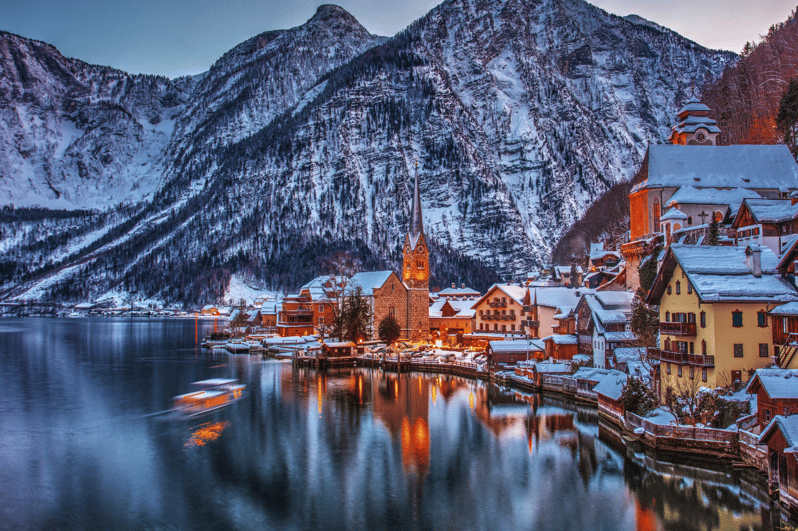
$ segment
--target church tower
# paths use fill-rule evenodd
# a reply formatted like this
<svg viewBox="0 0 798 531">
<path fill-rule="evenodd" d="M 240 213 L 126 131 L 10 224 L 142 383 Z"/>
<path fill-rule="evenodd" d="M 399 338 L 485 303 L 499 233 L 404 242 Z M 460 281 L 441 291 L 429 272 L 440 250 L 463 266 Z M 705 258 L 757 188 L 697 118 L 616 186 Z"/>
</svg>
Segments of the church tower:
<svg viewBox="0 0 798 531">
<path fill-rule="evenodd" d="M 678 124 L 673 127 L 669 140 L 671 144 L 680 145 L 690 145 L 713 146 L 717 145 L 719 136 L 721 132 L 715 120 L 709 118 L 710 109 L 693 95 L 677 115 Z"/>
<path fill-rule="evenodd" d="M 415 183 L 409 230 L 405 238 L 403 253 L 403 279 L 408 288 L 407 311 L 409 329 L 406 334 L 411 340 L 428 339 L 430 331 L 429 316 L 429 252 L 423 229 L 422 213 L 418 172 L 418 164 L 416 161 Z"/>
</svg>

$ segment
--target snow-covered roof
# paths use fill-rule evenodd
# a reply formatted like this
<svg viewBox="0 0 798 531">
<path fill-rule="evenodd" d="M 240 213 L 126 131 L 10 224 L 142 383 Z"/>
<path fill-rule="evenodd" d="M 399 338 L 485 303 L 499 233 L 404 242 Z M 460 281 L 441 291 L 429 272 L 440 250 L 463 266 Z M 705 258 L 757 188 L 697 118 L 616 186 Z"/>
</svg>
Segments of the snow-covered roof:
<svg viewBox="0 0 798 531">
<path fill-rule="evenodd" d="M 621 255 L 620 253 L 615 251 L 609 250 L 602 250 L 604 249 L 595 251 L 591 250 L 589 257 L 590 261 L 595 261 L 600 260 L 609 256 L 612 256 L 613 258 L 620 259 Z"/>
<path fill-rule="evenodd" d="M 301 287 L 299 293 L 306 292 L 310 295 L 311 300 L 319 302 L 318 301 L 330 300 L 334 296 L 336 288 L 334 284 L 345 284 L 346 282 L 345 277 L 337 277 L 329 275 L 323 275 L 315 278 Z"/>
<path fill-rule="evenodd" d="M 539 362 L 530 362 L 530 365 L 533 366 L 538 373 L 548 374 L 557 373 L 571 373 L 571 365 L 568 363 L 561 363 Z"/>
<path fill-rule="evenodd" d="M 798 294 L 793 286 L 776 273 L 777 257 L 768 247 L 756 246 L 761 254 L 761 273 L 759 277 L 754 276 L 748 264 L 746 253 L 747 248 L 739 246 L 716 246 L 672 244 L 668 250 L 682 268 L 702 301 L 707 302 L 730 301 L 778 301 L 787 302 L 798 301 Z M 651 293 L 659 297 L 664 288 L 665 282 L 656 284 Z M 676 264 L 664 264 L 658 276 L 669 275 L 667 268 L 671 268 Z"/>
<path fill-rule="evenodd" d="M 474 297 L 478 298 L 482 295 L 480 292 L 467 287 L 463 287 L 459 288 L 455 287 L 453 288 L 447 288 L 439 291 L 435 294 L 441 297 L 464 297 L 462 296 L 470 297 Z"/>
<path fill-rule="evenodd" d="M 557 273 L 561 275 L 564 273 L 570 274 L 571 270 L 571 266 L 566 266 L 562 265 L 564 266 L 555 266 L 554 268 L 557 272 Z M 577 266 L 576 268 L 577 274 L 582 274 L 583 270 L 581 266 Z"/>
<path fill-rule="evenodd" d="M 685 146 L 666 144 L 648 146 L 648 174 L 644 187 L 670 187 L 697 186 L 711 188 L 721 188 L 778 189 L 782 187 L 795 188 L 798 181 L 798 165 L 786 145 Z"/>
<path fill-rule="evenodd" d="M 688 218 L 688 216 L 677 208 L 673 208 L 669 209 L 666 213 L 662 215 L 660 219 L 661 221 L 666 220 L 674 219 L 675 220 L 683 220 Z"/>
<path fill-rule="evenodd" d="M 702 103 L 698 97 L 693 94 L 684 106 L 678 111 L 677 116 L 680 116 L 685 113 L 700 112 L 710 112 L 709 107 Z"/>
<path fill-rule="evenodd" d="M 792 447 L 798 445 L 798 415 L 792 415 L 788 416 L 776 415 L 768 425 L 762 432 L 758 438 L 761 445 L 775 429 L 779 429 L 787 442 L 788 447 Z"/>
<path fill-rule="evenodd" d="M 347 285 L 347 293 L 350 293 L 358 287 L 362 289 L 363 296 L 373 296 L 373 290 L 380 288 L 384 285 L 393 272 L 391 271 L 376 271 L 374 272 L 363 272 L 353 275 Z"/>
<path fill-rule="evenodd" d="M 356 347 L 355 343 L 351 342 L 326 342 L 323 344 L 329 348 L 337 348 Z"/>
<path fill-rule="evenodd" d="M 601 381 L 606 376 L 612 374 L 625 374 L 620 371 L 594 367 L 581 367 L 570 377 L 576 380 Z"/>
<path fill-rule="evenodd" d="M 755 220 L 759 223 L 777 223 L 792 220 L 798 217 L 798 204 L 792 205 L 790 200 L 768 199 L 746 199 L 745 203 Z"/>
<path fill-rule="evenodd" d="M 554 334 L 541 339 L 545 342 L 551 340 L 554 344 L 559 345 L 574 345 L 578 343 L 576 335 L 564 334 Z"/>
<path fill-rule="evenodd" d="M 522 305 L 524 297 L 527 291 L 526 287 L 508 284 L 493 284 L 478 302 L 488 299 L 491 293 L 495 288 L 501 291 L 514 300 L 517 304 Z"/>
<path fill-rule="evenodd" d="M 597 292 L 593 294 L 586 294 L 583 299 L 590 309 L 591 317 L 599 335 L 605 333 L 605 325 L 612 323 L 625 323 L 630 320 L 630 315 L 634 294 L 630 292 Z"/>
<path fill-rule="evenodd" d="M 780 315 L 793 316 L 798 315 L 798 302 L 792 302 L 775 307 L 769 312 L 774 315 Z"/>
<path fill-rule="evenodd" d="M 558 309 L 562 312 L 570 311 L 571 309 L 575 308 L 582 296 L 586 294 L 596 294 L 595 290 L 591 289 L 583 288 L 553 287 L 538 287 L 529 289 L 532 302 L 537 297 L 538 305 Z"/>
<path fill-rule="evenodd" d="M 747 393 L 754 393 L 759 385 L 763 387 L 771 399 L 798 399 L 798 370 L 774 368 L 763 368 L 756 371 L 754 376 L 749 382 L 746 388 Z"/>
<path fill-rule="evenodd" d="M 617 400 L 621 398 L 628 377 L 626 374 L 619 371 L 614 371 L 614 373 L 606 376 L 593 388 L 593 391 L 612 400 Z"/>
<path fill-rule="evenodd" d="M 632 342 L 638 340 L 633 332 L 623 332 L 605 332 L 604 337 L 607 342 Z"/>
<path fill-rule="evenodd" d="M 473 318 L 477 311 L 473 308 L 476 303 L 476 300 L 451 300 L 442 298 L 435 301 L 429 308 L 429 316 L 432 318 L 443 318 L 442 313 L 442 307 L 448 303 L 457 314 L 451 318 Z"/>
<path fill-rule="evenodd" d="M 489 341 L 490 350 L 495 353 L 502 353 L 507 354 L 511 353 L 536 352 L 536 351 L 541 352 L 546 350 L 541 340 L 530 339 L 528 340 L 515 340 L 493 341 Z"/>
<path fill-rule="evenodd" d="M 683 186 L 674 193 L 666 205 L 677 204 L 708 205 L 729 206 L 733 211 L 737 211 L 741 203 L 746 199 L 756 199 L 760 198 L 759 194 L 754 191 L 743 188 L 721 189 L 713 188 L 697 188 L 693 186 Z"/>
</svg>

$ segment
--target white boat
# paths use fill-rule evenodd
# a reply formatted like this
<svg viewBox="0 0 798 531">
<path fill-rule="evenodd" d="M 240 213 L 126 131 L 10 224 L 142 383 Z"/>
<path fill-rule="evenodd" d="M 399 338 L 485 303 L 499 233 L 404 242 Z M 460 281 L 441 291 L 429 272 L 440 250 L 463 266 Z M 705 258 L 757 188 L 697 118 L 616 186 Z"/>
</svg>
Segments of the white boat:
<svg viewBox="0 0 798 531">
<path fill-rule="evenodd" d="M 190 416 L 205 413 L 228 405 L 241 399 L 246 386 L 233 379 L 216 378 L 191 383 L 198 389 L 193 392 L 173 397 L 173 409 L 178 412 Z"/>
</svg>

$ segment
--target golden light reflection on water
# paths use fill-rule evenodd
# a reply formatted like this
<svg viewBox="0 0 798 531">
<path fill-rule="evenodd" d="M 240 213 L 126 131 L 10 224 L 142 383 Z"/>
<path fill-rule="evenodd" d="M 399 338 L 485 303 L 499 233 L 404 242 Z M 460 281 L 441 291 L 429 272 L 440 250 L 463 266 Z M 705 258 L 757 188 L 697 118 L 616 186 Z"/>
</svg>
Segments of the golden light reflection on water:
<svg viewBox="0 0 798 531">
<path fill-rule="evenodd" d="M 219 438 L 224 430 L 231 424 L 225 420 L 220 422 L 208 422 L 201 425 L 194 431 L 188 441 L 184 444 L 184 449 L 200 447 Z"/>
</svg>

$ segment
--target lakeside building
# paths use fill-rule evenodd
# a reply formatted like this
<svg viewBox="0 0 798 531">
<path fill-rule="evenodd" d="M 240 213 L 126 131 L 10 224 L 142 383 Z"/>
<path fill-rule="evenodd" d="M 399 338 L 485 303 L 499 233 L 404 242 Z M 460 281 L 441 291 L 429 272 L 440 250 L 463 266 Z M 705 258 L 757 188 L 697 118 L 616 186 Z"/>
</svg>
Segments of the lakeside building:
<svg viewBox="0 0 798 531">
<path fill-rule="evenodd" d="M 731 227 L 734 231 L 737 245 L 745 245 L 752 244 L 768 246 L 776 255 L 782 253 L 783 245 L 798 233 L 798 198 L 793 196 L 792 200 L 780 199 L 748 199 L 744 200 L 732 223 Z"/>
<path fill-rule="evenodd" d="M 593 367 L 609 368 L 608 361 L 611 357 L 614 350 L 620 347 L 632 347 L 636 345 L 636 339 L 631 330 L 631 313 L 634 294 L 622 291 L 608 291 L 585 294 L 579 301 L 574 311 L 576 315 L 578 346 L 579 353 L 590 355 L 593 360 Z"/>
<path fill-rule="evenodd" d="M 798 165 L 786 145 L 746 145 L 718 146 L 720 132 L 715 121 L 708 117 L 710 109 L 693 96 L 677 114 L 677 124 L 673 127 L 669 145 L 649 145 L 629 196 L 630 212 L 630 241 L 621 248 L 627 264 L 626 281 L 628 288 L 634 291 L 639 287 L 639 267 L 642 259 L 650 253 L 652 241 L 664 237 L 666 244 L 676 240 L 672 234 L 689 227 L 707 225 L 714 219 L 722 222 L 737 213 L 740 204 L 747 199 L 771 199 L 788 198 L 798 187 Z M 662 225 L 662 219 L 668 208 L 676 209 L 685 217 Z M 670 238 L 662 232 L 670 230 Z"/>
<path fill-rule="evenodd" d="M 796 290 L 777 270 L 778 258 L 769 248 L 760 246 L 736 247 L 672 244 L 667 250 L 646 302 L 660 307 L 660 349 L 648 349 L 648 357 L 660 361 L 659 388 L 663 397 L 669 388 L 673 391 L 696 390 L 703 386 L 711 388 L 729 385 L 736 381 L 744 381 L 753 376 L 755 370 L 770 364 L 773 340 L 767 312 L 776 304 L 798 301 Z"/>
<path fill-rule="evenodd" d="M 275 325 L 280 336 L 295 336 L 312 335 L 331 323 L 343 279 L 324 275 L 315 278 L 301 287 L 298 294 L 293 294 L 285 296 L 282 302 L 282 309 L 278 313 Z"/>
</svg>

